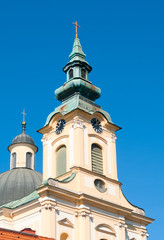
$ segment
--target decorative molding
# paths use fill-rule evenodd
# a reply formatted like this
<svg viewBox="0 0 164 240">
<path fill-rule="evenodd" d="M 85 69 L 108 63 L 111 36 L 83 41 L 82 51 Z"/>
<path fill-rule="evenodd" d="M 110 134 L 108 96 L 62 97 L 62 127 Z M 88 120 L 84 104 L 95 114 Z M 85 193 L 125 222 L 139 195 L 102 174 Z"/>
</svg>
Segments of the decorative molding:
<svg viewBox="0 0 164 240">
<path fill-rule="evenodd" d="M 51 186 L 56 186 L 54 187 L 58 186 L 58 181 L 54 179 L 50 179 L 52 178 L 48 179 L 48 184 Z"/>
<path fill-rule="evenodd" d="M 76 129 L 77 128 L 85 129 L 86 127 L 82 121 L 78 120 L 74 121 L 72 124 L 72 128 Z"/>
<path fill-rule="evenodd" d="M 76 175 L 76 171 L 73 171 L 75 172 L 71 172 L 73 173 L 68 177 L 62 180 L 58 180 L 58 182 L 63 183 L 68 183 L 74 179 Z"/>
<path fill-rule="evenodd" d="M 85 217 L 89 216 L 88 217 L 92 218 L 93 217 L 91 213 L 86 211 L 79 211 L 81 212 L 76 211 L 75 213 L 75 217 L 81 216 Z"/>
<path fill-rule="evenodd" d="M 46 209 L 44 210 L 50 210 L 55 209 L 53 210 L 58 211 L 58 207 L 56 205 L 48 204 L 47 203 L 43 205 L 40 210 Z"/>
<path fill-rule="evenodd" d="M 72 228 L 75 226 L 66 218 L 63 219 L 59 221 L 58 220 L 58 224 L 62 225 Z"/>
<path fill-rule="evenodd" d="M 113 133 L 111 136 L 111 142 L 115 143 L 117 138 Z"/>
<path fill-rule="evenodd" d="M 70 169 L 73 171 L 74 170 L 79 170 L 83 172 L 88 173 L 96 177 L 100 177 L 100 175 L 99 174 L 87 169 L 80 166 L 74 166 Z M 112 178 L 107 177 L 103 175 L 101 175 L 101 179 L 104 179 L 104 182 L 106 180 L 120 185 L 121 187 L 122 183 L 117 180 L 116 180 Z"/>
<path fill-rule="evenodd" d="M 125 230 L 128 226 L 124 223 L 120 223 L 119 226 L 121 228 L 125 228 Z"/>
<path fill-rule="evenodd" d="M 106 224 L 99 224 L 95 229 L 100 232 L 106 233 L 107 234 L 116 236 L 116 233 L 114 229 L 110 226 Z"/>
<path fill-rule="evenodd" d="M 69 135 L 63 135 L 61 136 L 60 136 L 57 138 L 52 142 L 52 146 L 57 142 L 61 140 L 61 139 L 65 139 L 69 137 Z"/>
<path fill-rule="evenodd" d="M 48 141 L 47 139 L 49 138 L 46 137 L 44 138 L 42 138 L 41 141 L 43 144 L 44 145 L 46 145 Z"/>
<path fill-rule="evenodd" d="M 107 143 L 107 141 L 103 138 L 97 134 L 88 134 L 89 137 L 95 138 L 94 142 L 97 138 L 98 139 L 105 143 L 106 145 Z"/>
<path fill-rule="evenodd" d="M 133 210 L 133 212 L 144 216 L 145 215 L 145 211 L 144 210 L 137 207 L 135 208 L 137 209 Z"/>
<path fill-rule="evenodd" d="M 141 236 L 146 237 L 144 236 L 149 237 L 149 234 L 147 232 L 143 232 L 142 231 Z"/>
</svg>

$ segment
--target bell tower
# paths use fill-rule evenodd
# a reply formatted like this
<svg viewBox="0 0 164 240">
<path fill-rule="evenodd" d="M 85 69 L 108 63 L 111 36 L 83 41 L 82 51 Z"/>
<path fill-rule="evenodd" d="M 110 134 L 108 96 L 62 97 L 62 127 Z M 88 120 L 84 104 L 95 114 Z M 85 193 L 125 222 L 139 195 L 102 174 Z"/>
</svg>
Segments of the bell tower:
<svg viewBox="0 0 164 240">
<path fill-rule="evenodd" d="M 77 32 L 77 21 L 76 24 L 76 36 L 74 42 L 72 51 L 69 57 L 69 61 L 63 69 L 66 74 L 66 80 L 64 85 L 55 90 L 55 97 L 62 103 L 57 107 L 49 115 L 44 126 L 38 131 L 44 135 L 42 139 L 43 145 L 43 185 L 38 191 L 43 202 L 46 206 L 50 206 L 50 210 L 43 211 L 42 219 L 46 219 L 49 213 L 49 219 L 55 219 L 56 225 L 50 223 L 47 229 L 46 222 L 43 226 L 43 235 L 60 239 L 64 236 L 68 237 L 64 239 L 87 240 L 103 240 L 101 239 L 122 240 L 139 239 L 146 240 L 146 225 L 152 222 L 152 219 L 147 218 L 143 210 L 131 204 L 124 196 L 121 189 L 121 184 L 118 180 L 117 175 L 116 150 L 116 133 L 120 128 L 112 122 L 110 115 L 94 102 L 101 96 L 101 90 L 92 84 L 89 78 L 89 74 L 92 68 L 85 59 L 86 58 L 79 40 Z"/>
<path fill-rule="evenodd" d="M 79 38 L 75 37 L 72 51 L 69 57 L 70 60 L 63 69 L 66 74 L 66 81 L 63 86 L 55 90 L 55 96 L 61 103 L 48 117 L 45 126 L 40 131 L 43 135 L 43 179 L 51 178 L 55 178 L 67 173 L 74 167 L 80 167 L 87 170 L 91 173 L 95 173 L 101 175 L 117 180 L 116 150 L 115 143 L 116 138 L 114 133 L 120 128 L 113 123 L 108 113 L 95 103 L 95 100 L 100 97 L 101 91 L 98 87 L 94 86 L 89 80 L 89 73 L 91 72 L 92 68 L 85 59 L 86 56 L 82 49 Z"/>
</svg>

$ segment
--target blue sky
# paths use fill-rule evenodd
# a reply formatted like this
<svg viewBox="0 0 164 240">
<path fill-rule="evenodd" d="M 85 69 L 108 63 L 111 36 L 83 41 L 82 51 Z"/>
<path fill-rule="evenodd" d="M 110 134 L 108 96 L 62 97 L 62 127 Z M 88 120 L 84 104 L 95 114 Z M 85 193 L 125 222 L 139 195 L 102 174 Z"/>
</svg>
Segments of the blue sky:
<svg viewBox="0 0 164 240">
<path fill-rule="evenodd" d="M 123 183 L 122 189 L 128 200 L 134 204 L 144 208 L 148 217 L 156 218 L 155 222 L 148 227 L 149 239 L 154 240 L 161 238 L 161 230 L 164 225 L 164 179 L 163 175 L 164 163 L 164 131 L 163 127 L 164 117 L 164 26 L 163 1 L 116 1 L 107 0 L 97 1 L 54 1 L 50 0 L 46 1 L 41 0 L 15 1 L 0 1 L 0 72 L 1 92 L 0 96 L 1 116 L 0 121 L 1 127 L 0 150 L 1 154 L 0 171 L 5 171 L 9 169 L 9 154 L 7 147 L 15 136 L 21 132 L 22 110 L 26 109 L 27 133 L 33 137 L 39 149 L 36 159 L 36 170 L 42 171 L 42 154 L 41 135 L 35 131 L 44 125 L 47 116 L 59 103 L 54 97 L 54 90 L 65 82 L 66 77 L 62 69 L 68 61 L 68 56 L 71 52 L 75 33 L 73 22 L 77 20 L 80 24 L 79 37 L 84 51 L 87 55 L 86 59 L 94 69 L 90 74 L 90 81 L 102 89 L 102 97 L 95 102 L 100 105 L 111 114 L 113 122 L 123 128 L 117 134 L 117 159 L 119 180 Z"/>
</svg>

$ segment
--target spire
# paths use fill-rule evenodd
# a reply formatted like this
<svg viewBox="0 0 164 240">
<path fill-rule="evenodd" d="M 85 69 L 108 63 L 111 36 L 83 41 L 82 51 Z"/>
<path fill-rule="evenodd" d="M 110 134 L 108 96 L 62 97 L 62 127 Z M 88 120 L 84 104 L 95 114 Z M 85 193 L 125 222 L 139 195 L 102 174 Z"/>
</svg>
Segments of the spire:
<svg viewBox="0 0 164 240">
<path fill-rule="evenodd" d="M 93 85 L 91 81 L 89 81 L 89 74 L 92 70 L 92 68 L 85 59 L 86 56 L 82 49 L 78 36 L 77 31 L 77 22 L 73 23 L 76 27 L 76 35 L 73 46 L 71 54 L 69 56 L 70 61 L 64 66 L 63 70 L 66 74 L 66 82 L 62 86 L 55 90 L 55 95 L 56 99 L 62 102 L 53 112 L 49 114 L 46 121 L 45 126 L 47 126 L 55 114 L 60 113 L 64 115 L 67 114 L 76 109 L 80 109 L 88 113 L 92 114 L 97 111 L 102 113 L 108 121 L 112 123 L 112 121 L 109 114 L 103 110 L 101 107 L 93 102 L 100 97 L 101 93 L 101 89 Z"/>
<path fill-rule="evenodd" d="M 72 51 L 70 55 L 69 56 L 70 62 L 75 61 L 73 60 L 77 60 L 85 62 L 87 61 L 84 60 L 86 56 L 83 51 L 82 48 L 81 43 L 80 45 L 80 41 L 78 37 L 77 27 L 79 27 L 79 28 L 81 27 L 77 24 L 77 20 L 75 23 L 73 23 L 76 27 L 76 33 L 75 37 Z"/>
<path fill-rule="evenodd" d="M 77 60 L 85 62 L 87 62 L 84 60 L 86 56 L 86 53 L 85 55 L 82 49 L 82 46 L 81 46 L 79 38 L 75 38 L 71 54 L 69 56 L 70 62 L 75 61 L 73 60 Z"/>
<path fill-rule="evenodd" d="M 82 49 L 77 33 L 77 26 L 78 28 L 77 22 L 75 22 L 76 30 L 76 37 L 74 40 L 73 48 L 71 54 L 69 55 L 70 61 L 64 66 L 63 70 L 66 74 L 67 80 L 65 84 L 61 87 L 55 90 L 55 98 L 62 102 L 76 94 L 85 97 L 90 100 L 93 101 L 100 97 L 101 90 L 92 84 L 89 80 L 89 73 L 91 72 L 92 68 L 85 59 L 86 56 Z"/>
</svg>

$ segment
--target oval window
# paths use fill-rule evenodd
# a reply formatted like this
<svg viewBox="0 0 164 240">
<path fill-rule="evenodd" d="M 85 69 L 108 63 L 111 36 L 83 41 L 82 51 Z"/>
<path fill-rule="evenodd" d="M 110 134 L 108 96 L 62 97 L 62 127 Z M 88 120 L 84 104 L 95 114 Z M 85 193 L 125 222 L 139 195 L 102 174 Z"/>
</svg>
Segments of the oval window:
<svg viewBox="0 0 164 240">
<path fill-rule="evenodd" d="M 95 179 L 94 184 L 96 188 L 99 192 L 104 193 L 107 189 L 106 187 L 105 189 L 105 184 L 102 180 L 98 179 Z"/>
</svg>

